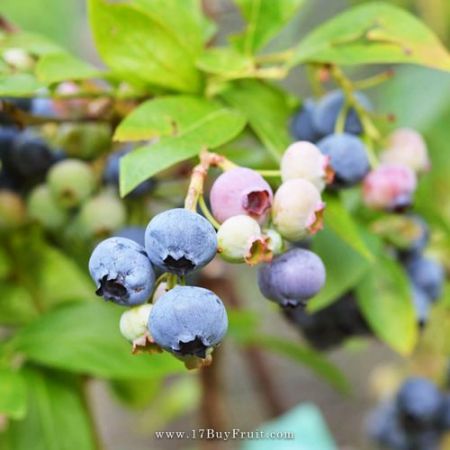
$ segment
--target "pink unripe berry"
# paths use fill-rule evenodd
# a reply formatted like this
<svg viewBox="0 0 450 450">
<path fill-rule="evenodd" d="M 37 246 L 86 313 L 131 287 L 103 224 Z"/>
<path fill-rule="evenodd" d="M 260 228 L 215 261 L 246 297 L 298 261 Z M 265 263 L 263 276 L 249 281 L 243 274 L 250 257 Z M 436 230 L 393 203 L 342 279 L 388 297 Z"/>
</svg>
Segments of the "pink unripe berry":
<svg viewBox="0 0 450 450">
<path fill-rule="evenodd" d="M 363 199 L 367 206 L 377 209 L 395 210 L 402 209 L 410 205 L 412 200 L 412 196 L 416 188 L 417 182 L 415 174 L 409 167 L 403 165 L 383 164 L 376 169 L 371 171 L 364 180 L 363 185 Z"/>
<path fill-rule="evenodd" d="M 281 170 L 282 180 L 285 181 L 292 179 L 301 178 L 309 181 L 320 191 L 324 190 L 325 185 L 333 180 L 334 174 L 330 164 L 329 157 L 323 154 L 317 146 L 307 141 L 300 141 L 292 144 L 288 147 L 283 156 L 281 162 Z"/>
<path fill-rule="evenodd" d="M 264 221 L 270 208 L 272 203 L 273 195 L 270 185 L 256 171 L 246 168 L 238 167 L 225 172 L 217 178 L 212 187 L 210 194 L 210 201 L 213 214 L 218 221 L 222 223 L 230 217 L 243 214 L 252 217 L 260 223 Z"/>
<path fill-rule="evenodd" d="M 309 235 L 314 234 L 322 228 L 322 216 L 325 205 L 322 200 L 319 192 L 311 182 L 300 178 L 286 181 L 282 184 L 275 194 L 272 215 L 274 225 L 281 235 L 288 240 L 293 241 L 297 241 Z"/>
<path fill-rule="evenodd" d="M 396 164 L 405 165 L 417 173 L 421 173 L 430 169 L 430 162 L 427 147 L 423 137 L 415 130 L 407 128 L 402 128 L 395 131 L 389 136 L 387 149 L 381 154 L 381 162 L 389 164 Z"/>
</svg>

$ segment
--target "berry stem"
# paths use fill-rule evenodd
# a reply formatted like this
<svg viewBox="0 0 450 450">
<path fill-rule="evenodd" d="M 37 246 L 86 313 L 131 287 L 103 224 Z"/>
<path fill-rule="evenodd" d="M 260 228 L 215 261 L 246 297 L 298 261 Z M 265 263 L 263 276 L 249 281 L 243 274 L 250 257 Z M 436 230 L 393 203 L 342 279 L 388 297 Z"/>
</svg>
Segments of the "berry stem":
<svg viewBox="0 0 450 450">
<path fill-rule="evenodd" d="M 203 194 L 199 198 L 199 205 L 202 212 L 206 218 L 214 227 L 217 231 L 220 227 L 220 225 L 213 216 L 208 207 L 206 204 Z"/>
<path fill-rule="evenodd" d="M 281 171 L 279 170 L 257 170 L 258 173 L 264 177 L 271 178 L 280 178 L 281 176 Z"/>
<path fill-rule="evenodd" d="M 333 77 L 343 92 L 349 107 L 353 108 L 358 115 L 362 123 L 365 133 L 373 140 L 379 140 L 381 136 L 378 130 L 372 121 L 368 112 L 358 101 L 354 93 L 355 88 L 352 82 L 347 78 L 342 70 L 337 66 L 334 65 L 330 67 L 330 72 Z"/>
<path fill-rule="evenodd" d="M 378 86 L 380 84 L 392 78 L 396 73 L 391 69 L 385 71 L 368 78 L 362 80 L 356 81 L 353 84 L 354 88 L 358 90 L 363 90 Z"/>
<path fill-rule="evenodd" d="M 224 171 L 237 167 L 238 166 L 223 156 L 218 154 L 204 150 L 199 154 L 200 162 L 193 169 L 187 194 L 185 199 L 185 203 L 184 207 L 187 209 L 195 212 L 200 198 L 204 192 L 204 183 L 210 167 L 218 167 Z"/>
</svg>

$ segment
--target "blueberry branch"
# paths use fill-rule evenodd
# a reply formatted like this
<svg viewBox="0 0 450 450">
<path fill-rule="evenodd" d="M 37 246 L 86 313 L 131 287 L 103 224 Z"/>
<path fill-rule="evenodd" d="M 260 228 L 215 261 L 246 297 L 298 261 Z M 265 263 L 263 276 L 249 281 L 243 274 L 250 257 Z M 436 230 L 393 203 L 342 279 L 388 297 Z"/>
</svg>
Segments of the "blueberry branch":
<svg viewBox="0 0 450 450">
<path fill-rule="evenodd" d="M 199 205 L 202 212 L 207 219 L 214 227 L 217 231 L 220 227 L 220 224 L 215 219 L 206 204 L 205 199 L 203 195 L 202 194 L 199 198 Z"/>
</svg>

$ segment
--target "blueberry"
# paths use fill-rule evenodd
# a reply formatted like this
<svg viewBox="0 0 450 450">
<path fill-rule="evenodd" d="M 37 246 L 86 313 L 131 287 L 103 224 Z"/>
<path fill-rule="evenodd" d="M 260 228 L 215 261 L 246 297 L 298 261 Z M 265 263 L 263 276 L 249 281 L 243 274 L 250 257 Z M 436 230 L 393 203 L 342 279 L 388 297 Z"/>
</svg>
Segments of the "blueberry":
<svg viewBox="0 0 450 450">
<path fill-rule="evenodd" d="M 258 272 L 258 284 L 261 292 L 265 297 L 278 303 L 283 306 L 289 306 L 304 305 L 306 301 L 318 293 L 325 283 L 325 268 L 321 259 L 315 254 L 309 250 L 297 249 L 292 249 L 282 255 L 277 257 L 272 262 L 261 267 Z"/>
<path fill-rule="evenodd" d="M 265 220 L 272 204 L 273 193 L 270 186 L 258 172 L 247 168 L 239 167 L 228 170 L 219 176 L 215 181 L 211 189 L 210 196 L 211 207 L 214 217 L 221 223 L 232 216 L 241 215 L 248 215 L 256 220 L 260 223 Z"/>
<path fill-rule="evenodd" d="M 44 228 L 51 229 L 57 229 L 63 226 L 66 222 L 68 218 L 67 211 L 61 208 L 54 199 L 47 185 L 45 184 L 41 184 L 33 189 L 30 194 L 27 201 L 27 208 L 29 217 L 41 224 Z"/>
<path fill-rule="evenodd" d="M 145 227 L 135 226 L 127 226 L 129 227 L 122 228 L 114 233 L 116 237 L 121 237 L 133 240 L 143 247 L 145 247 Z"/>
<path fill-rule="evenodd" d="M 102 193 L 89 199 L 82 205 L 78 218 L 81 230 L 86 237 L 103 237 L 109 235 L 124 225 L 126 220 L 126 209 L 122 201 L 116 196 L 109 193 Z"/>
<path fill-rule="evenodd" d="M 145 246 L 149 257 L 153 264 L 162 270 L 182 275 L 203 267 L 213 259 L 217 250 L 217 238 L 213 226 L 202 216 L 194 212 L 181 208 L 177 208 L 160 213 L 151 220 L 146 229 Z"/>
<path fill-rule="evenodd" d="M 320 193 L 313 184 L 306 180 L 299 178 L 289 180 L 283 183 L 276 192 L 274 197 L 272 213 L 273 224 L 279 233 L 286 239 L 292 241 L 297 241 L 315 233 L 322 229 L 323 223 L 323 213 L 325 205 L 322 201 Z"/>
<path fill-rule="evenodd" d="M 449 431 L 450 429 L 450 394 L 445 394 L 439 414 L 438 424 L 440 429 L 444 431 Z"/>
<path fill-rule="evenodd" d="M 12 147 L 5 162 L 5 167 L 13 173 L 29 181 L 38 180 L 42 180 L 49 169 L 55 160 L 54 154 L 46 142 L 39 137 L 30 132 L 24 132 L 16 136 Z"/>
<path fill-rule="evenodd" d="M 168 351 L 181 356 L 194 355 L 201 358 L 205 358 L 210 348 L 218 345 L 226 334 L 228 323 L 226 310 L 221 300 L 212 292 L 204 288 L 183 286 L 177 286 L 162 296 L 154 305 L 151 311 L 148 324 L 149 330 L 155 342 Z"/>
<path fill-rule="evenodd" d="M 280 168 L 283 182 L 292 179 L 301 178 L 311 182 L 319 191 L 323 190 L 326 184 L 331 182 L 335 176 L 330 164 L 330 158 L 324 155 L 317 146 L 309 142 L 303 141 L 299 141 L 290 145 L 284 153 L 281 162 Z"/>
<path fill-rule="evenodd" d="M 118 304 L 127 306 L 141 304 L 145 303 L 151 295 L 155 279 L 154 271 L 143 247 L 129 239 L 113 237 L 102 241 L 94 250 L 89 261 L 89 269 L 91 276 L 95 282 L 97 287 L 96 294 L 106 299 L 114 302 Z"/>
<path fill-rule="evenodd" d="M 290 126 L 291 133 L 295 140 L 302 141 L 316 142 L 321 136 L 320 132 L 317 129 L 314 124 L 313 117 L 316 105 L 313 99 L 306 99 L 302 105 L 299 111 L 296 113 L 291 122 L 291 128 Z"/>
<path fill-rule="evenodd" d="M 217 233 L 218 245 L 218 252 L 224 259 L 230 262 L 239 263 L 245 262 L 252 265 L 264 260 L 269 262 L 273 256 L 268 246 L 268 239 L 263 236 L 261 229 L 257 221 L 246 215 L 237 215 L 229 218 L 221 225 Z"/>
<path fill-rule="evenodd" d="M 31 112 L 33 115 L 53 118 L 57 115 L 54 104 L 52 99 L 47 98 L 33 98 L 31 106 Z"/>
<path fill-rule="evenodd" d="M 95 175 L 90 166 L 86 163 L 82 161 L 74 159 L 66 159 L 55 164 L 50 170 L 47 177 L 47 181 L 50 189 L 57 202 L 63 206 L 68 208 L 78 206 L 90 196 L 96 187 L 96 182 Z"/>
<path fill-rule="evenodd" d="M 4 189 L 0 190 L 0 231 L 6 229 L 8 230 L 17 227 L 21 225 L 25 222 L 26 214 L 26 209 L 21 197 L 15 192 Z"/>
<path fill-rule="evenodd" d="M 335 173 L 333 185 L 338 188 L 343 187 L 348 187 L 356 184 L 362 180 L 369 170 L 369 162 L 366 148 L 363 142 L 357 137 L 347 133 L 333 134 L 322 139 L 317 144 L 322 153 L 330 157 L 330 164 Z"/>
<path fill-rule="evenodd" d="M 409 429 L 414 431 L 428 427 L 437 421 L 443 402 L 443 397 L 435 385 L 430 381 L 424 378 L 417 377 L 415 378 L 409 378 L 402 386 L 397 394 L 397 404 L 404 429 Z"/>
<path fill-rule="evenodd" d="M 394 450 L 411 450 L 408 435 L 403 429 L 399 420 L 397 407 L 394 402 L 387 402 L 382 404 L 371 413 L 368 419 L 367 430 L 369 437 L 382 446 Z"/>
<path fill-rule="evenodd" d="M 445 280 L 445 273 L 442 265 L 436 261 L 419 254 L 412 257 L 406 262 L 406 267 L 408 274 L 414 285 L 420 289 L 432 300 L 436 300 L 441 296 L 444 282 Z"/>
<path fill-rule="evenodd" d="M 426 144 L 422 136 L 415 130 L 407 128 L 401 128 L 393 132 L 388 138 L 387 149 L 380 154 L 380 158 L 383 163 L 405 165 L 417 173 L 422 173 L 428 171 L 430 168 L 430 161 Z"/>
<path fill-rule="evenodd" d="M 412 198 L 417 186 L 417 179 L 415 174 L 408 166 L 398 165 L 382 164 L 372 171 L 365 177 L 363 185 L 363 199 L 367 206 L 376 209 L 402 212 L 412 204 Z"/>
<path fill-rule="evenodd" d="M 401 259 L 406 260 L 418 255 L 425 249 L 428 244 L 430 236 L 430 231 L 427 222 L 420 216 L 416 214 L 410 214 L 405 216 L 405 222 L 407 225 L 408 240 L 407 245 L 401 247 L 399 253 Z"/>
<path fill-rule="evenodd" d="M 120 318 L 119 327 L 121 333 L 124 338 L 133 343 L 139 345 L 145 345 L 147 338 L 150 338 L 148 331 L 148 321 L 152 306 L 151 304 L 144 304 L 131 308 L 123 313 Z"/>
<path fill-rule="evenodd" d="M 319 133 L 324 136 L 334 133 L 337 121 L 340 113 L 345 104 L 345 98 L 342 91 L 335 90 L 328 93 L 319 100 L 313 112 L 313 122 L 314 126 Z M 351 134 L 361 134 L 363 130 L 361 122 L 356 112 L 353 108 L 350 108 L 346 115 L 344 131 Z M 357 91 L 355 95 L 358 102 L 366 109 L 371 109 L 371 104 L 365 95 Z"/>
<path fill-rule="evenodd" d="M 17 139 L 20 134 L 18 130 L 12 127 L 0 127 L 0 160 L 5 168 L 8 164 L 8 162 L 11 156 L 12 148 L 13 150 L 15 140 Z"/>
<path fill-rule="evenodd" d="M 369 326 L 359 310 L 355 297 L 352 293 L 347 293 L 334 302 L 330 305 L 313 314 L 308 313 L 302 306 L 284 308 L 283 313 L 293 324 L 297 326 L 308 341 L 315 347 L 322 350 L 328 349 L 336 346 L 346 339 L 353 336 L 363 336 L 371 333 Z"/>
<path fill-rule="evenodd" d="M 103 175 L 103 179 L 105 183 L 117 187 L 119 186 L 119 182 L 120 162 L 121 158 L 132 151 L 132 148 L 127 147 L 110 154 L 105 165 Z M 156 182 L 155 179 L 150 178 L 139 185 L 131 192 L 128 195 L 130 198 L 142 196 L 149 193 L 153 191 L 156 186 Z"/>
</svg>

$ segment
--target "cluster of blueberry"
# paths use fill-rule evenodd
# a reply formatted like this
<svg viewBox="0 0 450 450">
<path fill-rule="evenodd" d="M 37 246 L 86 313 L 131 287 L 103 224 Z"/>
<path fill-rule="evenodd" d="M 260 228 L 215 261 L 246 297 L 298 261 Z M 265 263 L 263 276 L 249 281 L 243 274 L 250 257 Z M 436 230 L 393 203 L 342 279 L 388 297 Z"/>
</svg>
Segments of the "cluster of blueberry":
<svg viewBox="0 0 450 450">
<path fill-rule="evenodd" d="M 329 188 L 336 190 L 362 183 L 362 198 L 366 206 L 372 209 L 392 213 L 403 213 L 412 203 L 412 199 L 417 183 L 417 176 L 429 170 L 430 164 L 426 145 L 420 134 L 411 129 L 398 129 L 387 138 L 386 149 L 380 153 L 380 163 L 370 171 L 368 149 L 358 135 L 364 132 L 360 117 L 354 109 L 345 110 L 345 95 L 340 91 L 332 91 L 317 101 L 308 98 L 293 119 L 291 129 L 294 138 L 301 141 L 292 144 L 283 159 L 285 175 L 296 171 L 295 157 L 299 158 L 302 151 L 311 154 L 318 149 L 329 160 L 315 161 L 315 165 L 311 163 L 312 158 L 300 165 L 309 177 L 321 170 L 323 175 L 319 184 L 311 179 L 318 188 L 323 187 L 324 180 L 332 180 Z M 406 237 L 402 242 L 388 242 L 395 246 L 399 259 L 404 265 L 411 281 L 411 289 L 419 325 L 425 325 L 431 303 L 440 296 L 444 279 L 444 270 L 439 263 L 423 255 L 429 236 L 427 225 L 421 217 L 409 213 L 395 218 L 395 231 Z M 348 292 L 330 306 L 314 314 L 308 314 L 303 308 L 285 309 L 285 316 L 299 328 L 307 339 L 317 348 L 326 349 L 338 344 L 350 336 L 370 334 L 370 329 L 359 311 L 354 296 Z M 355 98 L 366 111 L 371 109 L 370 101 L 362 94 L 356 91 Z M 340 125 L 343 132 L 335 132 Z"/>
<path fill-rule="evenodd" d="M 109 155 L 104 165 L 103 173 L 99 172 L 97 162 L 103 151 L 109 149 L 111 144 L 110 129 L 90 124 L 62 124 L 55 132 L 53 127 L 30 127 L 23 131 L 16 126 L 8 115 L 2 113 L 0 121 L 0 208 L 3 213 L 1 218 L 2 226 L 11 228 L 30 221 L 39 223 L 42 227 L 50 232 L 71 232 L 84 239 L 97 239 L 115 232 L 125 225 L 128 211 L 118 195 L 119 169 L 119 161 L 131 148 L 123 148 Z M 56 101 L 41 98 L 29 99 L 7 100 L 28 114 L 52 118 L 63 114 L 72 117 L 73 109 L 73 100 L 65 103 L 63 107 Z M 153 190 L 155 184 L 152 179 L 140 185 L 129 195 L 134 198 L 145 195 Z"/>
<path fill-rule="evenodd" d="M 223 172 L 212 184 L 209 197 L 211 213 L 203 203 L 203 216 L 196 212 L 198 199 L 192 203 L 188 199 L 202 191 L 207 171 L 202 164 L 194 168 L 185 208 L 172 209 L 156 215 L 146 227 L 144 246 L 124 237 L 111 238 L 99 243 L 91 257 L 89 267 L 98 289 L 96 293 L 119 304 L 134 307 L 123 314 L 121 322 L 121 333 L 133 343 L 134 348 L 165 349 L 185 361 L 188 368 L 208 363 L 213 349 L 222 340 L 227 328 L 227 316 L 222 302 L 210 291 L 197 287 L 183 286 L 185 275 L 202 268 L 212 260 L 217 253 L 225 260 L 233 263 L 262 264 L 258 272 L 258 284 L 264 296 L 284 307 L 304 306 L 306 301 L 318 293 L 325 283 L 325 268 L 319 256 L 308 250 L 296 248 L 285 251 L 285 241 L 297 241 L 313 234 L 322 227 L 322 213 L 325 206 L 321 199 L 321 192 L 332 177 L 327 158 L 312 144 L 306 142 L 286 150 L 281 167 L 283 182 L 274 194 L 271 186 L 257 171 L 237 166 L 219 155 L 207 154 L 212 163 L 216 159 L 222 161 Z M 163 273 L 155 282 L 155 270 Z M 196 183 L 198 175 L 202 181 L 199 187 Z"/>
<path fill-rule="evenodd" d="M 372 413 L 368 421 L 368 434 L 379 446 L 393 450 L 438 450 L 442 436 L 450 430 L 450 395 L 442 392 L 430 381 L 424 378 L 408 378 L 400 388 L 395 397 L 379 405 Z"/>
</svg>

